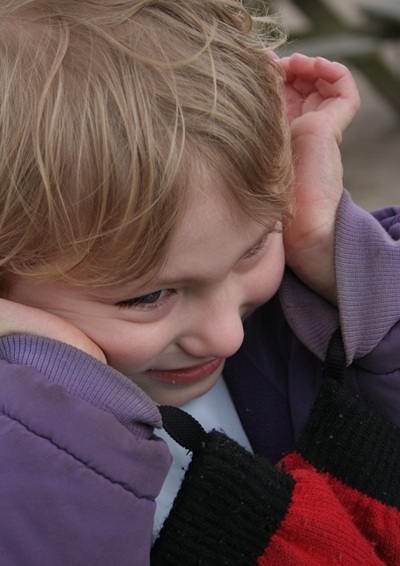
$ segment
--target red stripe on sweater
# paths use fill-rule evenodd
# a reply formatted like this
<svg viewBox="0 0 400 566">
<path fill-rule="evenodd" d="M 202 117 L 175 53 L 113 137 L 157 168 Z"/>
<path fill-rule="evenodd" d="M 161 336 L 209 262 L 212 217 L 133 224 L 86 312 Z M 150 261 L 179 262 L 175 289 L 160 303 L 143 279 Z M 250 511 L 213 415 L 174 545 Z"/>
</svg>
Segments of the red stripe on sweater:
<svg viewBox="0 0 400 566">
<path fill-rule="evenodd" d="M 258 560 L 258 566 L 301 566 L 312 566 L 344 564 L 349 565 L 400 565 L 400 514 L 397 509 L 385 505 L 349 487 L 327 473 L 319 472 L 298 454 L 292 453 L 283 460 L 280 466 L 293 476 L 296 482 L 291 505 L 285 519 L 278 530 L 273 536 L 265 552 Z"/>
</svg>

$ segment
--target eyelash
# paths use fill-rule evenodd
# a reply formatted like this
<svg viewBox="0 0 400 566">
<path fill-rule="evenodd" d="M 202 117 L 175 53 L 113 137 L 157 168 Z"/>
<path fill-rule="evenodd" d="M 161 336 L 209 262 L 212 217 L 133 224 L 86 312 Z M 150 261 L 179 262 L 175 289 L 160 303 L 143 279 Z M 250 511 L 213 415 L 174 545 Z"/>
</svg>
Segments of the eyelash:
<svg viewBox="0 0 400 566">
<path fill-rule="evenodd" d="M 258 255 L 263 249 L 268 239 L 270 233 L 266 233 L 260 242 L 258 243 L 250 250 L 243 256 L 242 260 L 247 260 Z"/>
<path fill-rule="evenodd" d="M 115 304 L 120 308 L 135 308 L 141 310 L 155 310 L 160 308 L 173 292 L 171 289 L 164 289 L 163 290 L 159 290 L 137 297 L 121 301 Z M 256 256 L 262 251 L 268 239 L 269 233 L 267 233 L 259 243 L 258 243 L 241 258 L 243 260 L 247 260 Z M 144 300 L 153 295 L 158 296 L 155 300 L 148 303 Z M 165 296 L 161 296 L 164 292 Z"/>
<path fill-rule="evenodd" d="M 137 297 L 121 301 L 115 304 L 120 308 L 134 308 L 144 310 L 154 310 L 161 307 L 165 300 L 167 300 L 173 291 L 168 289 L 166 290 L 159 290 Z M 146 303 L 145 299 L 152 296 L 157 296 L 156 300 Z M 165 296 L 161 296 L 164 292 Z"/>
</svg>

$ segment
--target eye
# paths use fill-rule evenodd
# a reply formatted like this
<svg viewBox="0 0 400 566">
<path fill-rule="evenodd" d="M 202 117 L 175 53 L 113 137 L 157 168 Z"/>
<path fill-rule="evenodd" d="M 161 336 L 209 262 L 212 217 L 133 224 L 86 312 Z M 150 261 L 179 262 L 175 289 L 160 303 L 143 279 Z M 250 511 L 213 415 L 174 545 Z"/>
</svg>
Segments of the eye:
<svg viewBox="0 0 400 566">
<path fill-rule="evenodd" d="M 256 256 L 263 250 L 268 239 L 270 232 L 267 232 L 259 242 L 254 246 L 240 259 L 245 260 L 246 260 Z"/>
<path fill-rule="evenodd" d="M 159 290 L 137 297 L 121 301 L 120 301 L 115 305 L 121 308 L 129 308 L 150 309 L 148 310 L 159 308 L 169 296 L 173 291 L 166 289 L 168 290 Z"/>
</svg>

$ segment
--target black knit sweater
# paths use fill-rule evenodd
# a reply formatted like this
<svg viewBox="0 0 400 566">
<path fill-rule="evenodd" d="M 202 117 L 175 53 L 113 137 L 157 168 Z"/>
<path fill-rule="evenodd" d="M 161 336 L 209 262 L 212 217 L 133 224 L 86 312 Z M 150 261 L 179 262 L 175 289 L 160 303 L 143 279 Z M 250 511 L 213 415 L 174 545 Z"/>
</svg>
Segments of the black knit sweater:
<svg viewBox="0 0 400 566">
<path fill-rule="evenodd" d="M 161 409 L 166 428 L 175 439 L 193 452 L 193 457 L 173 506 L 152 551 L 152 566 L 232 566 L 259 565 L 295 566 L 400 564 L 400 431 L 357 398 L 351 396 L 343 385 L 344 356 L 339 331 L 332 339 L 327 357 L 325 379 L 313 410 L 294 451 L 286 456 L 276 467 L 263 457 L 254 456 L 223 434 L 215 431 L 207 433 L 190 417 L 178 409 L 166 407 Z"/>
</svg>

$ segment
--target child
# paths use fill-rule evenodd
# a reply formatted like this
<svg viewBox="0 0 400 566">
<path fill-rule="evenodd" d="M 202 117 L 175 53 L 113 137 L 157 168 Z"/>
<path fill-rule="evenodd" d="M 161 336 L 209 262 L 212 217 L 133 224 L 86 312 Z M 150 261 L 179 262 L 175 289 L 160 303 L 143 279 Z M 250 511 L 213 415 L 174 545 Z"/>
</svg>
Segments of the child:
<svg viewBox="0 0 400 566">
<path fill-rule="evenodd" d="M 152 432 L 163 425 L 157 404 L 183 406 L 197 399 L 201 413 L 208 412 L 210 395 L 217 407 L 210 426 L 218 426 L 217 415 L 222 412 L 223 427 L 261 456 L 255 478 L 282 476 L 264 456 L 276 463 L 298 440 L 322 382 L 322 364 L 332 333 L 341 322 L 349 368 L 348 385 L 398 423 L 400 419 L 392 389 L 396 393 L 398 364 L 395 345 L 400 299 L 395 282 L 399 249 L 395 241 L 399 220 L 394 209 L 374 219 L 353 205 L 343 192 L 338 142 L 358 107 L 358 95 L 348 70 L 336 63 L 296 56 L 278 62 L 271 52 L 279 43 L 269 38 L 262 44 L 247 13 L 236 1 L 208 0 L 53 0 L 14 0 L 0 6 L 1 122 L 1 282 L 0 401 L 1 498 L 0 533 L 2 564 L 98 564 L 149 565 L 155 503 L 171 464 L 168 446 Z M 351 523 L 355 550 L 372 563 L 379 563 L 366 535 L 337 501 L 327 506 L 322 525 Z M 192 553 L 186 564 L 240 564 L 237 553 L 229 562 L 210 557 L 207 535 L 202 533 Z M 326 552 L 312 541 L 302 522 L 295 533 L 308 552 L 292 564 L 320 563 Z M 324 481 L 314 484 L 295 474 L 305 501 L 333 495 Z M 154 564 L 183 563 L 162 548 L 164 534 L 155 542 Z M 255 563 L 264 546 L 256 553 L 238 545 L 242 563 Z M 291 136 L 294 157 L 296 206 L 293 210 Z M 348 557 L 350 549 L 339 536 L 338 550 Z M 290 496 L 275 492 L 283 507 Z M 285 114 L 283 86 L 286 94 L 290 133 Z M 212 508 L 205 515 L 213 531 Z M 254 476 L 241 475 L 245 487 Z M 261 514 L 271 523 L 266 505 Z M 181 546 L 179 531 L 173 541 Z M 253 455 L 246 470 L 253 469 Z"/>
</svg>

